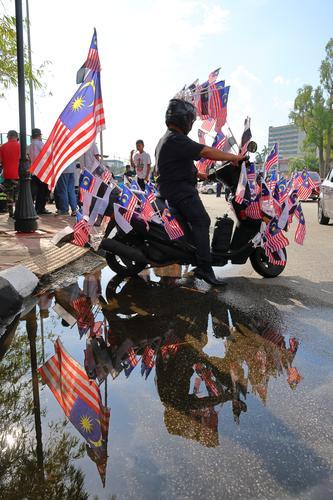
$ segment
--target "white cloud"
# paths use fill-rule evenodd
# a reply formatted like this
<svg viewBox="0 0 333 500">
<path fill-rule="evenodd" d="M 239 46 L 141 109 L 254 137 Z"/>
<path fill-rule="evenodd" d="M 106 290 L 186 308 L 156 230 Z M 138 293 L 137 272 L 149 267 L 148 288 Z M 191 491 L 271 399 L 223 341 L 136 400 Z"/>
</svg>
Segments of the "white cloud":
<svg viewBox="0 0 333 500">
<path fill-rule="evenodd" d="M 273 80 L 273 84 L 274 83 L 278 85 L 287 86 L 290 84 L 290 80 L 288 79 L 287 79 L 281 75 L 277 75 Z"/>
<path fill-rule="evenodd" d="M 294 100 L 284 100 L 279 97 L 275 96 L 273 98 L 273 106 L 278 109 L 282 111 L 286 111 L 290 112 L 293 107 Z"/>
</svg>

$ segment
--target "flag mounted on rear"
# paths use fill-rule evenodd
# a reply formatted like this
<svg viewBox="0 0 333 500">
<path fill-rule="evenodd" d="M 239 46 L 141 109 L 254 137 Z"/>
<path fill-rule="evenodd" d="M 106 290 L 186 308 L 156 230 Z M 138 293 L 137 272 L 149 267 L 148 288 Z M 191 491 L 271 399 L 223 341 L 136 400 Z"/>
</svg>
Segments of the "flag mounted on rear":
<svg viewBox="0 0 333 500">
<path fill-rule="evenodd" d="M 94 142 L 97 134 L 105 128 L 105 122 L 100 79 L 100 68 L 97 47 L 97 41 L 96 32 L 94 32 L 93 42 L 95 46 L 94 50 L 97 56 L 93 65 L 90 46 L 88 57 L 85 65 L 87 72 L 84 80 L 57 120 L 53 129 L 49 137 L 44 146 L 30 168 L 31 173 L 39 178 L 42 182 L 47 183 L 52 192 L 59 177 L 66 167 L 89 149 Z"/>
</svg>

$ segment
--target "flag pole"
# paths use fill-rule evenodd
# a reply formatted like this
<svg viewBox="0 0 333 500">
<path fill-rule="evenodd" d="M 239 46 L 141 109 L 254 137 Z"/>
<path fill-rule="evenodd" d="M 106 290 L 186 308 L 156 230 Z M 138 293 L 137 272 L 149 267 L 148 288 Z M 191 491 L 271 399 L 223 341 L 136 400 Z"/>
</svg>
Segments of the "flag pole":
<svg viewBox="0 0 333 500">
<path fill-rule="evenodd" d="M 103 134 L 101 130 L 100 135 L 100 148 L 101 162 L 103 162 Z"/>
</svg>

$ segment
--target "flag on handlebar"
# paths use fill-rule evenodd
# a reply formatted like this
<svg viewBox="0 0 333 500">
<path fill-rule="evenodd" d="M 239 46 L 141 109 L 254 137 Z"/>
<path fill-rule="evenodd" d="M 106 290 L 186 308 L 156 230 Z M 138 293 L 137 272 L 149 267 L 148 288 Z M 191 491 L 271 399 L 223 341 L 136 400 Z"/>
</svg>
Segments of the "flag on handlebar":
<svg viewBox="0 0 333 500">
<path fill-rule="evenodd" d="M 125 186 L 123 186 L 122 192 L 120 196 L 119 197 L 119 205 L 126 209 L 126 211 L 124 215 L 124 219 L 130 222 L 131 219 L 138 202 L 138 198 Z"/>
<path fill-rule="evenodd" d="M 247 147 L 252 137 L 252 135 L 250 127 L 251 121 L 250 117 L 248 117 L 245 119 L 244 126 L 244 131 L 242 135 L 241 142 L 241 154 L 245 154 L 247 151 Z"/>
<path fill-rule="evenodd" d="M 165 208 L 162 214 L 162 220 L 164 224 L 164 227 L 171 240 L 177 239 L 183 236 L 185 234 L 184 233 L 181 227 L 175 217 L 171 215 L 170 211 L 166 208 Z"/>
<path fill-rule="evenodd" d="M 295 214 L 298 220 L 298 225 L 296 229 L 295 238 L 295 242 L 299 244 L 299 245 L 303 245 L 304 240 L 306 233 L 306 228 L 304 215 L 301 206 L 300 202 L 295 210 Z"/>
<path fill-rule="evenodd" d="M 282 230 L 278 226 L 278 219 L 275 217 L 273 217 L 267 227 L 264 233 L 264 237 L 269 248 L 274 251 L 277 251 L 287 246 L 289 243 L 288 239 L 284 236 Z"/>
<path fill-rule="evenodd" d="M 207 144 L 206 143 L 205 140 L 205 136 L 206 136 L 205 132 L 200 129 L 198 129 L 198 135 L 199 143 L 203 145 Z"/>
</svg>

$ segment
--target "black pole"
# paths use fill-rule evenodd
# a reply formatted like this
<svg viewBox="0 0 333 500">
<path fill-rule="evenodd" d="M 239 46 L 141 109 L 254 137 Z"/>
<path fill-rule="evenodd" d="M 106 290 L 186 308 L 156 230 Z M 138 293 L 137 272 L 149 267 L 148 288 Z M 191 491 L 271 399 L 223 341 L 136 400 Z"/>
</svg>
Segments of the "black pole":
<svg viewBox="0 0 333 500">
<path fill-rule="evenodd" d="M 29 2 L 30 1 L 26 0 L 26 6 L 27 28 L 27 39 L 28 53 L 28 57 L 30 68 L 32 68 L 31 44 L 30 27 L 29 5 Z M 29 82 L 30 104 L 31 129 L 31 130 L 35 128 L 34 104 L 34 96 L 32 79 L 30 76 Z"/>
<path fill-rule="evenodd" d="M 20 178 L 18 199 L 15 205 L 15 211 L 14 215 L 15 223 L 15 230 L 19 232 L 32 232 L 36 231 L 38 227 L 37 222 L 38 217 L 34 207 L 31 192 L 30 181 L 31 177 L 29 171 L 29 164 L 26 158 L 26 124 L 25 101 L 24 55 L 23 27 L 22 4 L 22 0 L 15 0 L 16 30 L 17 52 L 18 84 L 19 112 L 20 134 L 20 163 L 19 174 Z"/>
</svg>

